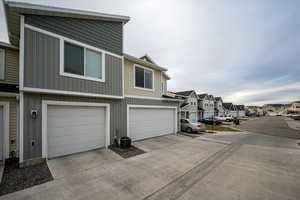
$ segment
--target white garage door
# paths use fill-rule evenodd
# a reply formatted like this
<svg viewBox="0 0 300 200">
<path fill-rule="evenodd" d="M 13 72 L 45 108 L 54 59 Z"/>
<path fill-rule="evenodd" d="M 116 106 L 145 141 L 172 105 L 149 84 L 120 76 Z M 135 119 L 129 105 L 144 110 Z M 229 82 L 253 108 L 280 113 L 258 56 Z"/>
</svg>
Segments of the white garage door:
<svg viewBox="0 0 300 200">
<path fill-rule="evenodd" d="M 129 113 L 129 136 L 134 140 L 139 140 L 147 138 L 165 135 L 175 133 L 176 129 L 175 128 L 175 109 L 152 108 L 130 108 Z"/>
<path fill-rule="evenodd" d="M 47 115 L 47 132 L 48 154 L 48 158 L 66 155 L 74 153 L 81 152 L 98 148 L 105 146 L 105 132 L 106 128 L 105 117 L 105 107 L 90 107 L 68 106 L 48 106 Z"/>
</svg>

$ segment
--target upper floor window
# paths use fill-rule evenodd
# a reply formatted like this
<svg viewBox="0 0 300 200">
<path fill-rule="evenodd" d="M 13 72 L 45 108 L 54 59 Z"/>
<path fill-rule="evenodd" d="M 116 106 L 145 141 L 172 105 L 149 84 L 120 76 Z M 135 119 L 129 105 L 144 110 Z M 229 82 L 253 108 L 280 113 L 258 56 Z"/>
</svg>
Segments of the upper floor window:
<svg viewBox="0 0 300 200">
<path fill-rule="evenodd" d="M 68 42 L 64 42 L 64 62 L 63 75 L 69 76 L 77 78 L 81 78 L 91 80 L 100 81 L 104 81 L 104 71 L 103 54 L 101 51 L 97 51 L 92 49 L 75 44 Z"/>
<path fill-rule="evenodd" d="M 4 80 L 5 78 L 5 51 L 4 49 L 0 49 L 0 80 Z"/>
<path fill-rule="evenodd" d="M 153 78 L 154 80 L 154 75 L 152 70 L 141 67 L 139 67 L 135 65 L 134 70 L 135 82 L 134 84 L 135 88 L 140 88 L 148 90 L 153 90 L 154 88 L 154 83 Z"/>
</svg>

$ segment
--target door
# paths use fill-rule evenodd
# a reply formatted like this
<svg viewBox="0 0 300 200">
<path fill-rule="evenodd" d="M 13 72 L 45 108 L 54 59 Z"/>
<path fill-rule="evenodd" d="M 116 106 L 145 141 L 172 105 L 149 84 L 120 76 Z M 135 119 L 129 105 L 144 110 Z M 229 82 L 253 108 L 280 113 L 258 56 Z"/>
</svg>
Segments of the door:
<svg viewBox="0 0 300 200">
<path fill-rule="evenodd" d="M 175 114 L 175 109 L 159 108 L 129 108 L 129 136 L 134 140 L 138 140 L 170 134 L 174 134 L 176 131 Z"/>
<path fill-rule="evenodd" d="M 47 115 L 47 134 L 48 154 L 48 158 L 56 157 L 85 151 L 105 147 L 106 135 L 106 108 L 102 107 L 93 107 L 85 106 L 87 107 L 75 106 L 48 106 Z"/>
<path fill-rule="evenodd" d="M 3 106 L 0 105 L 0 160 L 1 162 L 4 158 L 4 118 L 3 113 L 4 115 L 4 110 Z"/>
</svg>

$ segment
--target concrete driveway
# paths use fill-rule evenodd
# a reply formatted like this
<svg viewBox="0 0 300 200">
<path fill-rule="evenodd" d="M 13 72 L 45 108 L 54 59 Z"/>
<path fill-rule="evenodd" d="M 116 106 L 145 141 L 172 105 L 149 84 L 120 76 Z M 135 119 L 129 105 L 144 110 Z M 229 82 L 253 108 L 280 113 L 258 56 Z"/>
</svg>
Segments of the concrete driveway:
<svg viewBox="0 0 300 200">
<path fill-rule="evenodd" d="M 49 161 L 49 166 L 55 178 L 54 181 L 1 197 L 0 199 L 45 199 L 65 199 L 85 199 L 131 199 L 180 199 L 184 200 L 191 199 L 278 199 L 300 199 L 300 149 L 295 140 L 277 138 L 276 137 L 243 132 L 239 133 L 222 133 L 192 138 L 180 135 L 160 137 L 135 143 L 136 146 L 148 152 L 125 160 L 112 152 L 98 151 Z M 280 143 L 286 144 L 278 147 Z"/>
</svg>

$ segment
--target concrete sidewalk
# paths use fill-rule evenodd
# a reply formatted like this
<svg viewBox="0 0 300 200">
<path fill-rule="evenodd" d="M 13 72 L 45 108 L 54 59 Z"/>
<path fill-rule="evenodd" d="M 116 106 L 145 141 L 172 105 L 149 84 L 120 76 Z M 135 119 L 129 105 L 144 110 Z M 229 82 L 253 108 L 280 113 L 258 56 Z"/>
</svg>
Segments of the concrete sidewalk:
<svg viewBox="0 0 300 200">
<path fill-rule="evenodd" d="M 85 199 L 120 199 L 125 200 L 142 199 L 149 194 L 153 193 L 174 180 L 208 158 L 212 155 L 227 146 L 223 144 L 203 141 L 183 136 L 169 136 L 151 139 L 135 143 L 135 145 L 149 152 L 148 153 L 127 159 L 116 160 L 110 163 L 97 162 L 93 162 L 91 167 L 85 167 L 85 170 L 79 170 L 71 169 L 72 173 L 67 173 L 64 175 L 60 172 L 69 170 L 71 165 L 66 165 L 64 170 L 59 170 L 56 166 L 56 179 L 51 182 L 1 197 L 0 199 L 9 199 L 13 200 L 24 199 L 44 199 L 42 200 L 53 199 L 57 200 L 64 199 Z M 112 152 L 107 152 L 111 157 L 115 157 L 116 154 Z M 89 166 L 91 163 L 84 163 Z M 50 170 L 54 165 L 50 165 Z M 59 168 L 63 168 L 61 164 Z"/>
<path fill-rule="evenodd" d="M 245 200 L 262 199 L 282 200 L 283 199 L 296 200 L 300 199 L 300 149 L 296 141 L 291 139 L 243 132 L 225 132 L 214 134 L 205 134 L 199 137 L 193 138 L 183 135 L 159 137 L 134 143 L 138 147 L 148 152 L 128 159 L 119 158 L 114 152 L 90 152 L 72 157 L 68 157 L 63 160 L 50 161 L 50 169 L 54 172 L 55 180 L 41 185 L 1 197 L 4 200 L 46 200 L 50 199 L 61 200 L 104 200 L 109 199 L 132 200 L 139 199 L 144 200 L 148 199 L 155 200 L 173 199 L 188 200 L 224 200 L 241 199 Z M 67 173 L 68 168 L 71 172 Z"/>
</svg>

